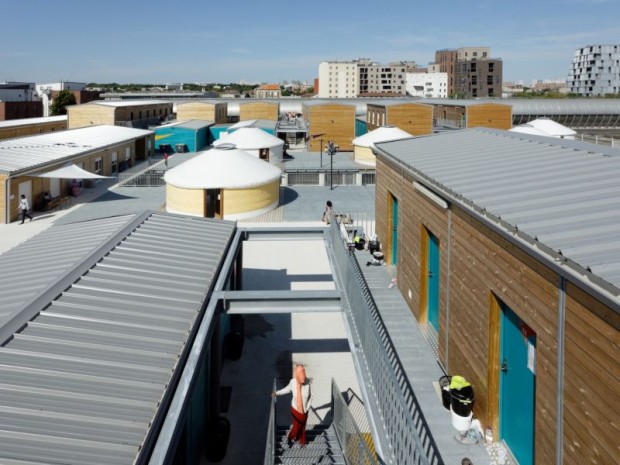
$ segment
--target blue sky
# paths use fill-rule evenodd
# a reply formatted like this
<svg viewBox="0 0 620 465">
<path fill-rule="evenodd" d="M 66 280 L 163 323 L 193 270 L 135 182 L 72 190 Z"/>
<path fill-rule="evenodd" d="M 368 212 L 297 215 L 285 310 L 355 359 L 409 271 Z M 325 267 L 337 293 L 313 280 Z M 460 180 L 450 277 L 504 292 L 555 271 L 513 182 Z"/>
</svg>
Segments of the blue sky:
<svg viewBox="0 0 620 465">
<path fill-rule="evenodd" d="M 493 57 L 504 59 L 504 79 L 529 83 L 534 79 L 557 79 L 566 77 L 575 49 L 590 44 L 620 43 L 620 0 L 484 0 L 480 1 L 358 0 L 310 0 L 306 2 L 263 0 L 214 1 L 210 0 L 0 0 L 0 81 L 11 80 L 50 82 L 58 81 L 140 83 L 190 82 L 280 82 L 284 80 L 311 80 L 318 75 L 318 66 L 321 61 L 337 59 L 344 60 L 366 57 L 375 61 L 414 60 L 423 66 L 432 61 L 436 50 L 466 46 L 490 46 Z"/>
</svg>

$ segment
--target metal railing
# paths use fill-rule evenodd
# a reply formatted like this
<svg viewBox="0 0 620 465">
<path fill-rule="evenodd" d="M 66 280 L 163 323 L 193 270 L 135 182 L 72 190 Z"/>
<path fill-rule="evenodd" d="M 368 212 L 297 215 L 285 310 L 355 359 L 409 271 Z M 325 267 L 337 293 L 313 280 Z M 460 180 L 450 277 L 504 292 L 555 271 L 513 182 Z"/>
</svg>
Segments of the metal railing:
<svg viewBox="0 0 620 465">
<path fill-rule="evenodd" d="M 362 231 L 365 235 L 368 241 L 375 233 L 375 216 L 374 212 L 358 211 L 339 211 L 334 215 L 338 220 L 344 223 L 347 228 L 360 234 Z"/>
<path fill-rule="evenodd" d="M 276 439 L 276 397 L 277 396 L 273 395 L 271 401 L 270 412 L 268 424 L 266 443 L 265 450 L 264 465 L 273 465 L 275 461 Z M 276 381 L 274 378 L 272 392 L 275 392 L 276 388 Z"/>
<path fill-rule="evenodd" d="M 331 185 L 350 186 L 358 185 L 363 186 L 370 185 L 374 185 L 376 181 L 376 174 L 374 170 L 342 169 L 337 169 L 331 170 L 327 167 L 312 169 L 286 169 L 286 163 L 282 163 L 280 166 L 285 172 L 287 185 L 291 186 L 298 185 L 323 185 L 327 186 Z"/>
<path fill-rule="evenodd" d="M 375 465 L 379 463 L 375 455 L 367 443 L 368 436 L 365 437 L 360 431 L 350 410 L 333 378 L 331 386 L 332 392 L 333 418 L 333 427 L 342 450 L 348 465 Z"/>
<path fill-rule="evenodd" d="M 118 182 L 119 186 L 128 187 L 139 187 L 162 186 L 166 184 L 163 180 L 164 168 L 164 162 L 160 159 L 149 159 L 118 174 Z M 158 165 L 154 168 L 152 167 Z"/>
<path fill-rule="evenodd" d="M 343 303 L 362 370 L 362 376 L 369 402 L 367 403 L 376 426 L 377 440 L 383 452 L 383 459 L 386 463 L 414 465 L 440 465 L 444 463 L 419 404 L 396 351 L 355 257 L 350 253 L 340 232 L 340 226 L 333 221 L 327 233 L 327 240 L 333 255 L 336 275 L 340 286 L 344 291 Z"/>
<path fill-rule="evenodd" d="M 594 134 L 578 134 L 575 138 L 581 141 L 602 145 L 614 147 L 620 147 L 620 139 L 612 137 L 601 136 Z"/>
</svg>

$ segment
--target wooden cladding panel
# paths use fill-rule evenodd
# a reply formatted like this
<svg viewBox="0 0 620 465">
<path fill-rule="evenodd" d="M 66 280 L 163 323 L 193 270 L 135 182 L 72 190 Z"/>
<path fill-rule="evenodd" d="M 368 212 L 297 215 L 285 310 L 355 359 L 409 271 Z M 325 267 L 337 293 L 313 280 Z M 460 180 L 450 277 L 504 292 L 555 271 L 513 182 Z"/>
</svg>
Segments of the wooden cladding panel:
<svg viewBox="0 0 620 465">
<path fill-rule="evenodd" d="M 349 105 L 327 104 L 304 107 L 304 115 L 309 124 L 310 135 L 323 134 L 323 136 L 309 139 L 309 150 L 318 152 L 320 149 L 321 138 L 325 144 L 330 140 L 339 146 L 339 151 L 353 151 L 352 141 L 355 136 L 355 106 Z"/>
<path fill-rule="evenodd" d="M 387 119 L 386 124 L 394 126 L 415 136 L 422 135 L 432 134 L 433 130 L 433 108 L 431 105 L 407 103 L 407 104 L 391 105 L 387 107 Z"/>
<path fill-rule="evenodd" d="M 8 201 L 6 189 L 6 182 L 7 176 L 0 173 L 0 188 L 2 193 L 0 196 L 0 223 L 4 223 L 7 221 L 6 216 L 8 204 Z"/>
<path fill-rule="evenodd" d="M 254 102 L 250 103 L 239 104 L 239 117 L 240 121 L 243 121 L 259 119 L 275 121 L 278 121 L 280 108 L 279 103 L 261 102 Z"/>
<path fill-rule="evenodd" d="M 67 107 L 67 116 L 68 114 L 67 127 L 70 129 L 96 125 L 114 125 L 116 120 L 115 115 L 115 108 L 110 106 L 93 104 L 85 104 Z"/>
<path fill-rule="evenodd" d="M 477 127 L 484 127 L 504 130 L 508 130 L 512 128 L 512 107 L 508 105 L 504 105 L 488 103 L 486 104 L 474 105 L 467 107 L 467 113 L 466 122 L 468 128 Z"/>
<path fill-rule="evenodd" d="M 227 103 L 190 102 L 177 105 L 177 121 L 185 121 L 195 119 L 209 121 L 213 121 L 218 124 L 225 123 L 227 122 L 227 114 L 226 116 Z"/>
<path fill-rule="evenodd" d="M 567 289 L 565 334 L 564 409 L 564 463 L 568 465 L 615 463 L 620 455 L 620 424 L 618 420 L 620 416 L 620 372 L 619 368 L 620 352 L 620 316 L 573 285 L 568 284 Z"/>
</svg>

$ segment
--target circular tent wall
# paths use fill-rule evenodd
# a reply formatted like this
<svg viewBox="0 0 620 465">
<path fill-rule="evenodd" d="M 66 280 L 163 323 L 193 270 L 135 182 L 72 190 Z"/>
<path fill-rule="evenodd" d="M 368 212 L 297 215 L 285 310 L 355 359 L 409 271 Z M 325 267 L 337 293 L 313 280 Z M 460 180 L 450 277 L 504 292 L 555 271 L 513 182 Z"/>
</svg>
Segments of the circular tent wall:
<svg viewBox="0 0 620 465">
<path fill-rule="evenodd" d="M 390 141 L 411 138 L 414 136 L 396 127 L 390 126 L 383 126 L 356 138 L 352 140 L 354 147 L 354 161 L 359 164 L 371 166 L 376 166 L 376 158 L 372 150 L 374 143 Z"/>
<path fill-rule="evenodd" d="M 164 179 L 166 183 L 166 212 L 177 213 L 205 217 L 214 217 L 232 220 L 250 218 L 267 212 L 277 207 L 279 203 L 279 193 L 281 170 L 230 144 L 225 144 L 219 147 L 209 150 L 166 172 Z"/>
<path fill-rule="evenodd" d="M 212 145 L 217 148 L 223 144 L 234 144 L 237 148 L 245 151 L 257 157 L 273 163 L 277 163 L 283 161 L 283 153 L 284 141 L 258 128 L 240 128 L 229 135 L 217 140 Z"/>
</svg>

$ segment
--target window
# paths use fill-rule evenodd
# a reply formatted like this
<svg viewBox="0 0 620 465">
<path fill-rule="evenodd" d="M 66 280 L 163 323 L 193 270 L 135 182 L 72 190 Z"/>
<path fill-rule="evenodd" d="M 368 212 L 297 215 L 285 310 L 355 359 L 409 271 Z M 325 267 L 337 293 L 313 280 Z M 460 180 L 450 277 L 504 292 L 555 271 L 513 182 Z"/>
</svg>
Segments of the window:
<svg viewBox="0 0 620 465">
<path fill-rule="evenodd" d="M 487 78 L 487 85 L 492 85 L 493 83 L 493 75 L 488 75 Z"/>
<path fill-rule="evenodd" d="M 95 161 L 95 174 L 101 175 L 102 173 L 102 158 L 96 158 Z"/>
</svg>

